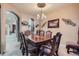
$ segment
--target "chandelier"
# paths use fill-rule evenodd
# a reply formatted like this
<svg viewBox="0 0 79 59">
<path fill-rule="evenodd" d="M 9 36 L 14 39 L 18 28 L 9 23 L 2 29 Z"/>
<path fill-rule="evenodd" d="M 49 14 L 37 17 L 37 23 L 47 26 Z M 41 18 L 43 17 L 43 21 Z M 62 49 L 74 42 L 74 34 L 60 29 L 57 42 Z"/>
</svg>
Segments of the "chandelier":
<svg viewBox="0 0 79 59">
<path fill-rule="evenodd" d="M 40 8 L 40 12 L 41 13 L 37 14 L 37 19 L 42 20 L 42 19 L 46 19 L 46 17 L 43 11 L 43 8 L 47 5 L 44 3 L 39 3 L 38 2 L 37 7 Z"/>
</svg>

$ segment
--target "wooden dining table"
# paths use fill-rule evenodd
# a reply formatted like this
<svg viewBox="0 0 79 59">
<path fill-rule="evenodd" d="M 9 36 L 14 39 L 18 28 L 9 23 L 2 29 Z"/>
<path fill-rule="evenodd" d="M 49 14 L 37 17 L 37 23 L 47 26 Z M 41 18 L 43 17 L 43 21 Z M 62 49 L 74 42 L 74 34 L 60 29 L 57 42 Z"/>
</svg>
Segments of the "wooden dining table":
<svg viewBox="0 0 79 59">
<path fill-rule="evenodd" d="M 29 40 L 33 42 L 32 43 L 36 44 L 37 45 L 42 45 L 46 43 L 51 41 L 51 39 L 46 36 L 45 36 L 33 35 L 35 36 L 31 36 L 33 37 Z"/>
<path fill-rule="evenodd" d="M 34 35 L 34 37 L 33 35 L 31 39 L 29 39 L 29 43 L 32 45 L 37 47 L 38 50 L 37 53 L 38 51 L 37 56 L 39 53 L 41 45 L 44 45 L 52 41 L 51 40 L 51 39 L 45 36 Z"/>
<path fill-rule="evenodd" d="M 45 36 L 35 35 L 33 36 L 32 37 L 32 41 L 36 42 L 35 43 L 39 42 L 43 42 L 44 41 L 49 40 L 49 38 Z"/>
</svg>

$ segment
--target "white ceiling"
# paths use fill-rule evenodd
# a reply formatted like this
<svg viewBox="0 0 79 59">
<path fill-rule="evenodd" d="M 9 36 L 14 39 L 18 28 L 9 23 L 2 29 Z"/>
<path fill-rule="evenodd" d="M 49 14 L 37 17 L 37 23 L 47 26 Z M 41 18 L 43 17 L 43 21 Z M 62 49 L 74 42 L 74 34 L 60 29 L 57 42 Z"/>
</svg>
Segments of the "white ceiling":
<svg viewBox="0 0 79 59">
<path fill-rule="evenodd" d="M 37 14 L 40 10 L 40 8 L 38 8 L 36 3 L 14 3 L 13 5 L 17 8 L 18 8 L 19 11 L 23 13 L 30 14 L 28 15 L 33 15 Z M 67 4 L 61 3 L 46 3 L 46 5 L 43 9 L 44 13 L 46 14 L 52 11 L 61 7 L 65 5 L 69 5 L 66 3 Z"/>
</svg>

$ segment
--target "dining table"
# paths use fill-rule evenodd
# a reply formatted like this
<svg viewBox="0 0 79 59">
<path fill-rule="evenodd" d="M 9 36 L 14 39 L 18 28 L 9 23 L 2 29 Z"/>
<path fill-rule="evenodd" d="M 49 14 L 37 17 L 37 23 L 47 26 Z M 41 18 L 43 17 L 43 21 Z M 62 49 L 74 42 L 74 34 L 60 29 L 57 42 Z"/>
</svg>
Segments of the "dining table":
<svg viewBox="0 0 79 59">
<path fill-rule="evenodd" d="M 41 45 L 44 45 L 52 41 L 51 40 L 51 39 L 46 36 L 34 35 L 31 37 L 32 38 L 27 41 L 32 45 L 37 47 L 37 56 L 39 54 Z"/>
</svg>

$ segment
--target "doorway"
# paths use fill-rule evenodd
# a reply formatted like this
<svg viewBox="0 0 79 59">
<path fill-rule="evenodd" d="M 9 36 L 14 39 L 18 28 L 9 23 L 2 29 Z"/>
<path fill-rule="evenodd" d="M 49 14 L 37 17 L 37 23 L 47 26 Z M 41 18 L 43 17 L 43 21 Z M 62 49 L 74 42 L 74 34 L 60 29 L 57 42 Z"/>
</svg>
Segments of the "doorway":
<svg viewBox="0 0 79 59">
<path fill-rule="evenodd" d="M 6 52 L 9 52 L 15 49 L 16 45 L 19 44 L 18 39 L 19 32 L 20 30 L 19 31 L 20 24 L 20 20 L 18 16 L 13 12 L 11 11 L 7 11 L 6 14 Z"/>
</svg>

